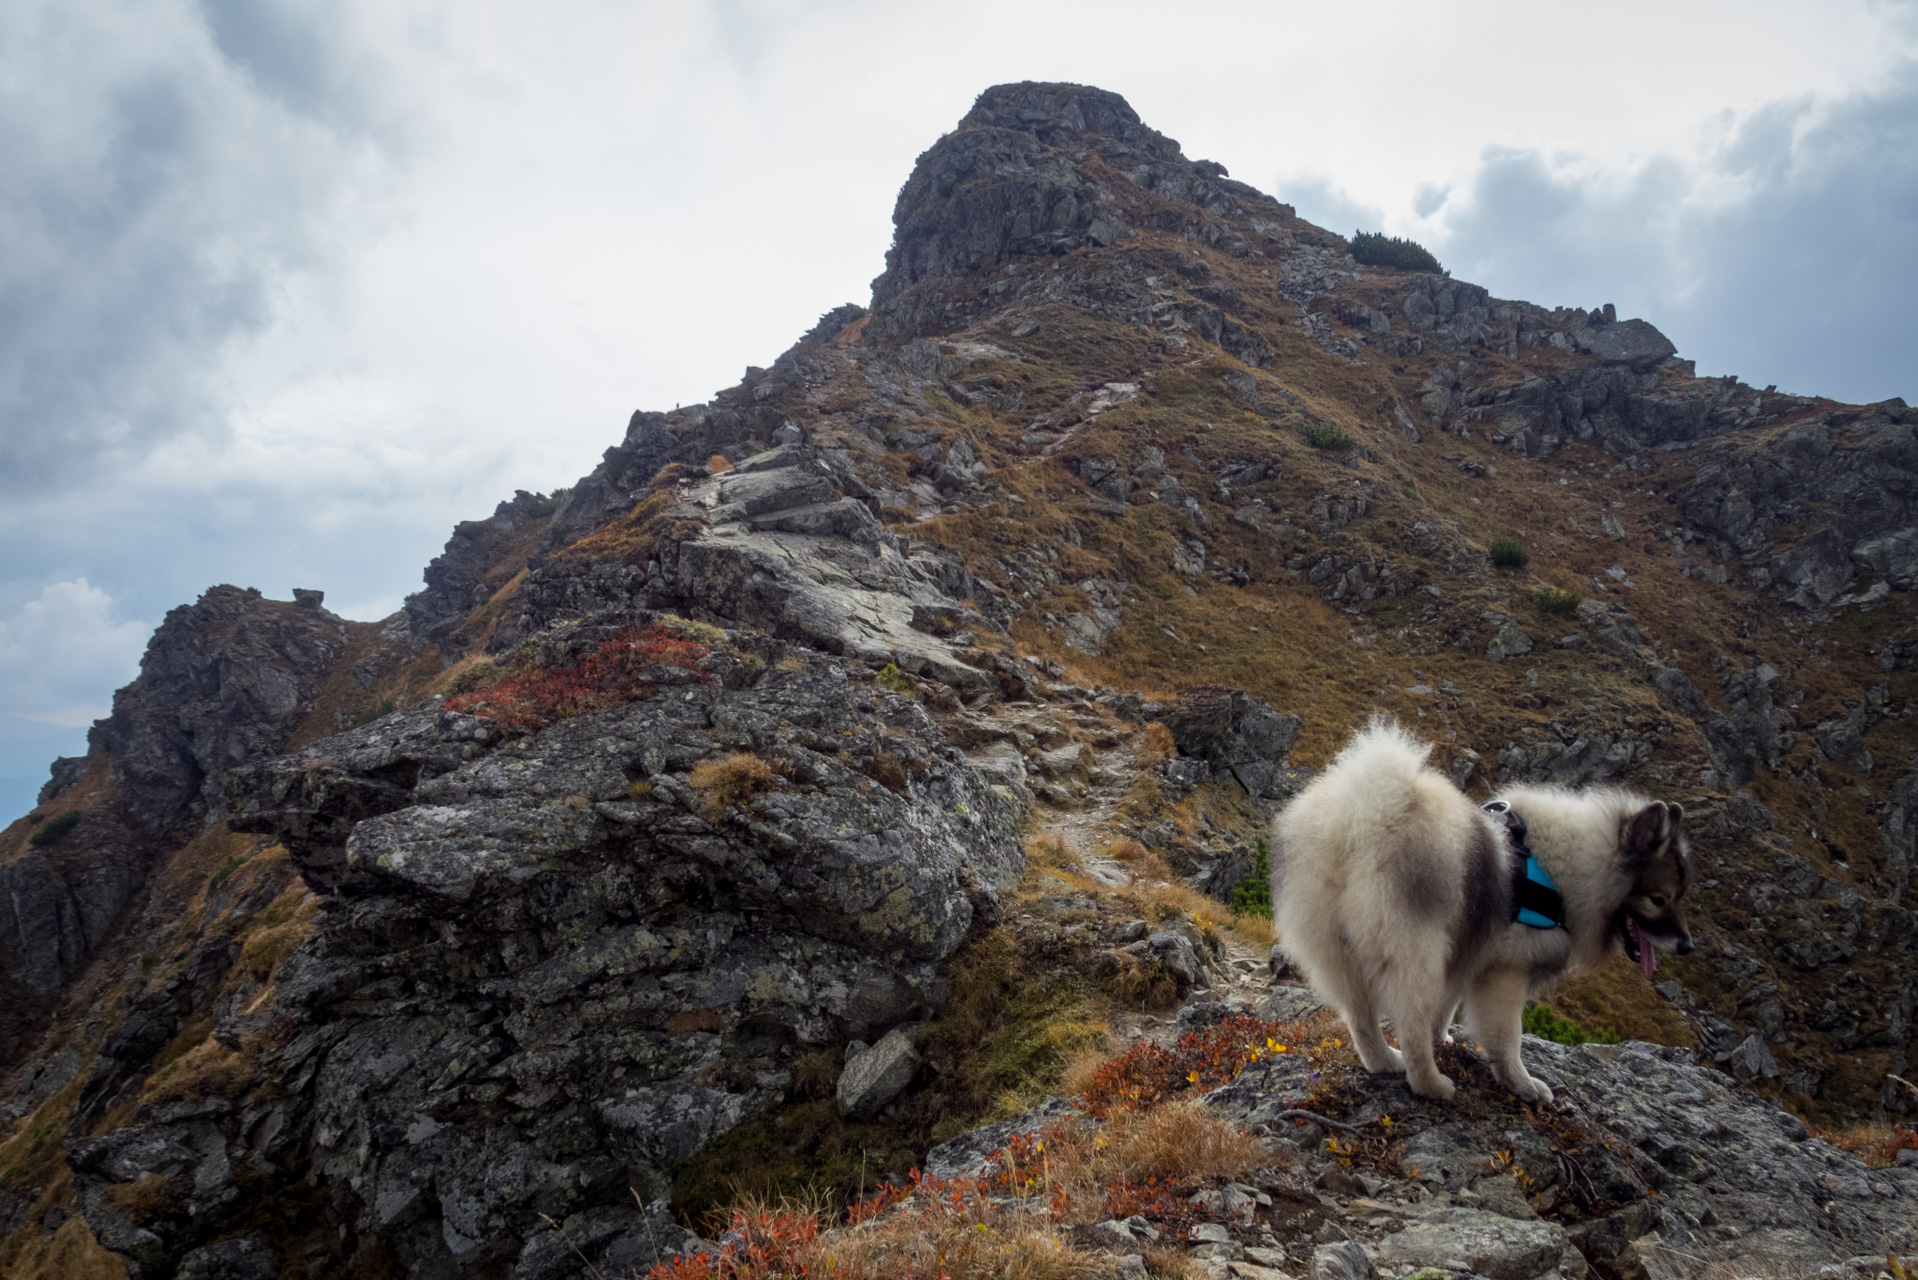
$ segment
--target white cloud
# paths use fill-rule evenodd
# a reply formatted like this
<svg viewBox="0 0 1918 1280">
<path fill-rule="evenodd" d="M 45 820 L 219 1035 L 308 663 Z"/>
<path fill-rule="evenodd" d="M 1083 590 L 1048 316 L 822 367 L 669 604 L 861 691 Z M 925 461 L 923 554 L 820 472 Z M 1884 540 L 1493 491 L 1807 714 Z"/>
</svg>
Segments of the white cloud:
<svg viewBox="0 0 1918 1280">
<path fill-rule="evenodd" d="M 1908 283 L 1918 277 L 1918 62 L 1907 62 L 1876 91 L 1838 98 L 1801 97 L 1721 119 L 1686 146 L 1612 165 L 1581 154 L 1495 149 L 1425 223 L 1433 246 L 1453 272 L 1510 298 L 1588 307 L 1608 301 L 1658 324 L 1705 373 L 1735 373 L 1750 381 L 1861 403 L 1897 396 L 1918 400 L 1918 298 Z"/>
<path fill-rule="evenodd" d="M 96 700 L 134 676 L 152 626 L 143 622 L 114 620 L 114 602 L 108 594 L 82 578 L 47 585 L 11 617 L 0 621 L 0 712 L 71 728 L 105 712 Z"/>
</svg>

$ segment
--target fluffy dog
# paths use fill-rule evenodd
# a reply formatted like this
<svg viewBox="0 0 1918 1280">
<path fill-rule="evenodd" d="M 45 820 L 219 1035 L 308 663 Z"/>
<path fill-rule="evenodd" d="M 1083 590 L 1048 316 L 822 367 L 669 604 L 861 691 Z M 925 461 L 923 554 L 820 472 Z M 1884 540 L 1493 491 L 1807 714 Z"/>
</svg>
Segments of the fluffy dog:
<svg viewBox="0 0 1918 1280">
<path fill-rule="evenodd" d="M 1527 1073 L 1520 1054 L 1523 1007 L 1561 978 L 1592 967 L 1621 946 L 1650 978 L 1658 947 L 1683 954 L 1694 947 L 1681 905 L 1693 879 L 1678 806 L 1614 788 L 1512 787 L 1495 796 L 1519 819 L 1509 827 L 1425 764 L 1430 748 L 1394 725 L 1375 719 L 1274 820 L 1273 904 L 1282 947 L 1350 1028 L 1356 1052 L 1371 1073 L 1403 1070 L 1413 1091 L 1429 1098 L 1452 1098 L 1455 1086 L 1437 1067 L 1433 1050 L 1462 1002 L 1467 1033 L 1509 1090 L 1524 1101 L 1550 1102 L 1551 1089 Z M 1521 901 L 1537 901 L 1518 883 L 1527 877 L 1524 844 L 1562 898 L 1562 925 L 1538 928 L 1518 920 Z M 1389 1047 L 1380 1030 L 1380 1016 L 1391 1019 L 1400 1048 Z"/>
</svg>

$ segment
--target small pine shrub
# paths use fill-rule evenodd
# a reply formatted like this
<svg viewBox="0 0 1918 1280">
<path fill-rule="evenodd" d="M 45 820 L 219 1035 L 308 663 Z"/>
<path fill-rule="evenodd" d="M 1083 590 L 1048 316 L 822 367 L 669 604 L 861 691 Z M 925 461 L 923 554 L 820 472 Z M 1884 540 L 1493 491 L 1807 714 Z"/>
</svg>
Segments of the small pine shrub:
<svg viewBox="0 0 1918 1280">
<path fill-rule="evenodd" d="M 1332 452 L 1347 452 L 1356 447 L 1357 441 L 1348 434 L 1329 424 L 1309 426 L 1304 432 L 1305 441 L 1312 448 Z"/>
<path fill-rule="evenodd" d="M 1253 868 L 1232 889 L 1229 901 L 1235 915 L 1255 915 L 1270 919 L 1273 914 L 1271 895 L 1271 870 L 1269 846 L 1265 839 L 1259 839 L 1256 844 Z"/>
<path fill-rule="evenodd" d="M 1534 603 L 1540 611 L 1549 615 L 1561 617 L 1569 617 L 1574 615 L 1583 599 L 1582 594 L 1578 591 L 1548 588 L 1535 593 Z"/>
<path fill-rule="evenodd" d="M 1362 265 L 1379 266 L 1402 270 L 1444 274 L 1443 268 L 1435 257 L 1423 247 L 1410 239 L 1387 236 L 1381 233 L 1358 231 L 1351 239 L 1351 252 L 1355 261 Z"/>
<path fill-rule="evenodd" d="M 38 848 L 42 848 L 52 845 L 78 825 L 82 816 L 80 810 L 69 810 L 48 819 L 37 828 L 29 839 L 29 845 Z"/>
<path fill-rule="evenodd" d="M 893 663 L 887 663 L 877 674 L 877 681 L 890 691 L 910 698 L 916 694 L 911 682 L 901 670 Z"/>
<path fill-rule="evenodd" d="M 1525 1007 L 1521 1026 L 1524 1032 L 1565 1045 L 1593 1044 L 1615 1044 L 1621 1042 L 1617 1030 L 1607 1027 L 1592 1032 L 1575 1022 L 1559 1014 L 1548 1005 L 1536 1002 Z"/>
<path fill-rule="evenodd" d="M 1495 567 L 1502 569 L 1522 569 L 1529 564 L 1529 554 L 1516 538 L 1505 537 L 1494 540 L 1491 544 L 1489 550 L 1491 562 Z"/>
</svg>

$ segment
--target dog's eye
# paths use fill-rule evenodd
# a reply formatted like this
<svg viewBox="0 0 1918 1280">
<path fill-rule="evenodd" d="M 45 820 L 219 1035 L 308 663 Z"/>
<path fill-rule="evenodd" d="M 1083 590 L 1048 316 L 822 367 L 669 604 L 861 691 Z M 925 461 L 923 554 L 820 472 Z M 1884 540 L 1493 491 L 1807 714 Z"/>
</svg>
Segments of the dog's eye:
<svg viewBox="0 0 1918 1280">
<path fill-rule="evenodd" d="M 1668 900 L 1666 896 L 1661 894 L 1655 894 L 1650 897 L 1651 902 L 1656 908 L 1663 909 L 1668 905 Z"/>
</svg>

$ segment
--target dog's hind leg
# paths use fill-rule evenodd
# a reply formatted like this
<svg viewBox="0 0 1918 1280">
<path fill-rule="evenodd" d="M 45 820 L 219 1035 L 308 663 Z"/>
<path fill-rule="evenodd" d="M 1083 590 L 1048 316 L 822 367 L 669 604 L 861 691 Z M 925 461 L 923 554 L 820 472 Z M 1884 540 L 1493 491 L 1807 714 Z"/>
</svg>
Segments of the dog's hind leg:
<svg viewBox="0 0 1918 1280">
<path fill-rule="evenodd" d="M 1524 1101 L 1544 1104 L 1553 1101 L 1552 1089 L 1528 1073 L 1521 1058 L 1523 1010 L 1528 987 L 1527 976 L 1519 970 L 1499 969 L 1480 974 L 1468 995 L 1466 1004 L 1468 1036 L 1483 1047 L 1489 1065 L 1514 1096 Z"/>
<path fill-rule="evenodd" d="M 1378 1007 L 1363 977 L 1341 964 L 1333 964 L 1315 974 L 1315 983 L 1345 1021 L 1352 1034 L 1354 1047 L 1364 1068 L 1374 1074 L 1402 1072 L 1405 1067 L 1400 1052 L 1387 1044 L 1381 1031 Z"/>
<path fill-rule="evenodd" d="M 1394 1026 L 1399 1029 L 1399 1039 L 1409 1087 L 1420 1096 L 1448 1101 L 1454 1096 L 1455 1086 L 1449 1078 L 1439 1071 L 1435 1058 L 1432 1030 L 1452 1011 L 1454 996 L 1449 992 L 1439 991 L 1422 1000 L 1406 992 L 1404 1005 L 1392 1011 Z"/>
</svg>

